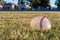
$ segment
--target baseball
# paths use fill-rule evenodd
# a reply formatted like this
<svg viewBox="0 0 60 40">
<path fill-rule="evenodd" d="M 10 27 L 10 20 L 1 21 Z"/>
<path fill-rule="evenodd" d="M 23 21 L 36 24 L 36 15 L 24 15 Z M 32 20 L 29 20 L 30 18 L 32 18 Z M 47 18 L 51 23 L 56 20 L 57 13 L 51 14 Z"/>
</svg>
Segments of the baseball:
<svg viewBox="0 0 60 40">
<path fill-rule="evenodd" d="M 49 20 L 48 21 L 47 17 L 43 16 L 39 16 L 34 18 L 33 18 L 30 23 L 30 28 L 35 29 L 51 29 L 51 24 Z"/>
</svg>

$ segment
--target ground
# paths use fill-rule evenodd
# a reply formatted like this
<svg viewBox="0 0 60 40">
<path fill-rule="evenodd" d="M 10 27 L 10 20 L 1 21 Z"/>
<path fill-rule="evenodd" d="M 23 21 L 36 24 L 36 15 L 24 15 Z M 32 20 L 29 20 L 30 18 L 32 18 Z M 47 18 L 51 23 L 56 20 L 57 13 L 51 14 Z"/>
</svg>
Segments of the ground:
<svg viewBox="0 0 60 40">
<path fill-rule="evenodd" d="M 57 12 L 53 11 L 39 11 L 41 12 L 37 11 L 0 11 L 0 40 L 59 40 L 60 38 L 60 12 L 59 12 L 55 11 Z M 30 30 L 29 27 L 29 22 L 30 22 L 32 18 L 36 17 L 37 16 L 46 16 L 51 22 L 52 27 L 51 30 L 41 30 L 43 29 L 37 30 Z"/>
</svg>

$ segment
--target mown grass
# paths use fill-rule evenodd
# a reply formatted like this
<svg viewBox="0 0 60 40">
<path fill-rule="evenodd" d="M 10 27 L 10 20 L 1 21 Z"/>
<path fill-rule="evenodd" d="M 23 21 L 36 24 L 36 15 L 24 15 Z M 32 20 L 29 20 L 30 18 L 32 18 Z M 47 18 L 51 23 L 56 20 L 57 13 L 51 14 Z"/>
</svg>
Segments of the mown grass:
<svg viewBox="0 0 60 40">
<path fill-rule="evenodd" d="M 5 11 L 6 12 L 0 12 L 0 40 L 60 40 L 60 12 L 17 12 L 13 11 L 9 12 Z M 30 22 L 32 18 L 36 17 L 37 16 L 46 16 L 51 22 L 52 27 L 51 30 L 41 30 L 43 29 L 37 30 L 30 30 L 29 27 L 29 22 Z"/>
</svg>

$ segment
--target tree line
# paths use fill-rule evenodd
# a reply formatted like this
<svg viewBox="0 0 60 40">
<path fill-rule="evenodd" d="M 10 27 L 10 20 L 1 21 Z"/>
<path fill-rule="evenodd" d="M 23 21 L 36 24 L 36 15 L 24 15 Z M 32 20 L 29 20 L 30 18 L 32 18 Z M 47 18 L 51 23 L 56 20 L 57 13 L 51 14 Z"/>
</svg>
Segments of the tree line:
<svg viewBox="0 0 60 40">
<path fill-rule="evenodd" d="M 50 0 L 28 0 L 34 3 L 32 4 L 37 4 L 38 5 L 39 3 L 39 6 L 44 7 L 51 7 L 50 2 Z M 56 8 L 60 8 L 60 0 L 56 0 L 54 4 L 58 7 Z M 53 1 L 54 0 L 52 0 L 52 1 Z"/>
<path fill-rule="evenodd" d="M 33 5 L 37 5 L 38 6 L 46 8 L 45 7 L 51 7 L 51 5 L 50 5 L 50 0 L 27 0 L 33 3 Z M 60 8 L 60 0 L 56 0 L 55 4 L 57 6 L 57 8 Z M 4 2 L 4 0 L 0 0 L 0 2 Z M 20 1 L 21 1 L 21 0 Z M 22 0 L 23 1 L 23 0 Z M 52 1 L 53 1 L 53 0 Z"/>
</svg>

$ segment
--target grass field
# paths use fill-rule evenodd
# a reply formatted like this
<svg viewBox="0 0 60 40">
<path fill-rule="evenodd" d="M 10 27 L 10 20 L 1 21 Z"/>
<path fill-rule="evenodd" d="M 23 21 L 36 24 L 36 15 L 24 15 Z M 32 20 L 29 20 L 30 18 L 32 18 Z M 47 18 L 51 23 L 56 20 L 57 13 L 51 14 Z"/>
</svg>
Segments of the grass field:
<svg viewBox="0 0 60 40">
<path fill-rule="evenodd" d="M 60 12 L 56 12 L 52 11 L 53 12 L 49 11 L 48 12 L 46 11 L 47 12 L 43 11 L 38 12 L 34 11 L 36 12 L 32 11 L 27 11 L 29 12 L 23 11 L 18 12 L 20 11 L 0 11 L 0 40 L 60 40 Z M 32 18 L 36 17 L 37 16 L 46 16 L 51 22 L 52 27 L 51 30 L 41 30 L 43 29 L 37 30 L 30 30 L 29 27 L 29 23 Z"/>
</svg>

